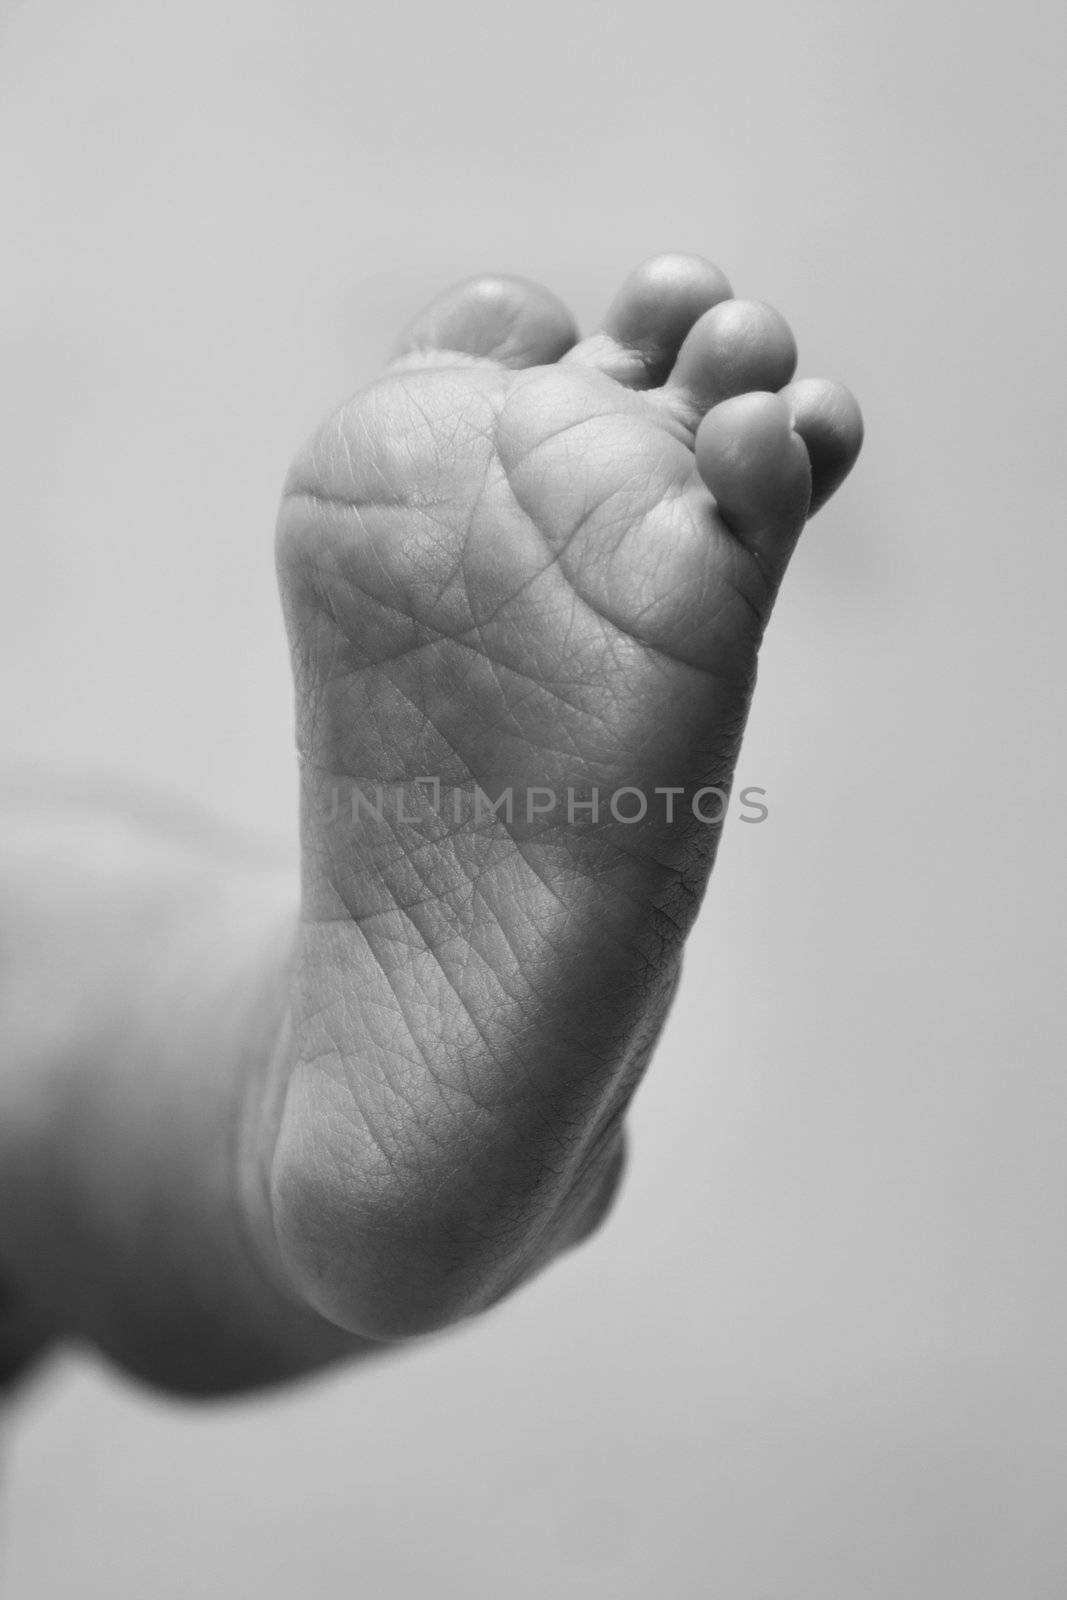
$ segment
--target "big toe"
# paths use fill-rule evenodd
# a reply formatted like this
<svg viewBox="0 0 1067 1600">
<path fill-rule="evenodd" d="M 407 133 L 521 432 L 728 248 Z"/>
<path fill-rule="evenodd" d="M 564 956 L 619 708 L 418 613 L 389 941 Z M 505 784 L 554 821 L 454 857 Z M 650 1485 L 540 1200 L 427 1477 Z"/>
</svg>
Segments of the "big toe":
<svg viewBox="0 0 1067 1600">
<path fill-rule="evenodd" d="M 596 369 L 630 387 L 647 388 L 662 383 L 693 324 L 712 307 L 733 295 L 730 284 L 720 269 L 701 257 L 683 254 L 662 254 L 646 261 L 625 280 L 608 309 L 600 328 L 574 348 L 567 360 Z"/>
<path fill-rule="evenodd" d="M 528 279 L 508 275 L 483 275 L 466 280 L 441 293 L 404 329 L 393 356 L 410 364 L 422 357 L 432 361 L 442 353 L 455 354 L 491 361 L 514 369 L 555 362 L 573 345 L 578 334 L 571 313 L 551 291 Z"/>
</svg>

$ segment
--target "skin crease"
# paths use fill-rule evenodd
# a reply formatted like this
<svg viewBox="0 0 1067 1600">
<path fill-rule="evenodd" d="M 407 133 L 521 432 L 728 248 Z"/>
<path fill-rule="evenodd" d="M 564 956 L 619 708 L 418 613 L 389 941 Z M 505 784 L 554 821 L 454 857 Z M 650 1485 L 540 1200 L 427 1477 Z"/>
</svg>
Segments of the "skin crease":
<svg viewBox="0 0 1067 1600">
<path fill-rule="evenodd" d="M 197 819 L 124 798 L 10 792 L 0 883 L 17 932 L 0 980 L 7 1036 L 0 1080 L 0 1279 L 9 1285 L 8 1346 L 13 1352 L 55 1336 L 86 1339 L 150 1382 L 205 1395 L 277 1380 L 445 1327 L 490 1305 L 597 1227 L 621 1179 L 624 1116 L 665 1018 L 719 835 L 686 804 L 704 786 L 729 786 L 752 689 L 759 641 L 804 516 L 839 483 L 858 454 L 863 424 L 848 392 L 817 379 L 792 382 L 796 346 L 778 312 L 734 297 L 722 272 L 696 257 L 668 256 L 638 268 L 585 342 L 554 295 L 522 279 L 485 278 L 446 292 L 409 326 L 385 375 L 320 429 L 290 473 L 277 529 L 279 578 L 293 656 L 302 801 L 301 877 Z M 682 794 L 672 821 L 656 806 L 637 824 L 590 808 L 591 793 Z M 462 805 L 510 790 L 520 803 L 475 819 Z M 426 804 L 429 775 L 461 806 L 450 815 Z M 350 802 L 366 783 L 383 786 L 382 814 Z M 542 808 L 526 815 L 521 796 L 537 790 Z"/>
</svg>

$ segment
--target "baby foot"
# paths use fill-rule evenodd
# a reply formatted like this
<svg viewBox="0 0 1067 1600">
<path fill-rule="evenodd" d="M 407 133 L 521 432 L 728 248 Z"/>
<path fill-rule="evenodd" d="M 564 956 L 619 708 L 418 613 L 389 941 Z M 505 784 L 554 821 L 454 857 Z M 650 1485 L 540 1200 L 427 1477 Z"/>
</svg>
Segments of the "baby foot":
<svg viewBox="0 0 1067 1600">
<path fill-rule="evenodd" d="M 862 439 L 860 413 L 846 389 L 821 381 L 792 382 L 796 347 L 785 320 L 765 304 L 735 299 L 722 273 L 697 257 L 660 256 L 637 270 L 618 293 L 600 331 L 578 343 L 568 313 L 548 291 L 518 279 L 477 279 L 442 296 L 410 327 L 386 375 L 341 409 L 313 440 L 288 479 L 279 525 L 279 572 L 294 661 L 302 780 L 303 914 L 286 1032 L 256 1136 L 262 1157 L 251 1220 L 276 1279 L 343 1328 L 378 1339 L 420 1332 L 482 1307 L 590 1229 L 605 1209 L 621 1168 L 621 1119 L 667 1011 L 688 929 L 708 876 L 750 699 L 760 639 L 800 528 L 851 469 Z"/>
</svg>

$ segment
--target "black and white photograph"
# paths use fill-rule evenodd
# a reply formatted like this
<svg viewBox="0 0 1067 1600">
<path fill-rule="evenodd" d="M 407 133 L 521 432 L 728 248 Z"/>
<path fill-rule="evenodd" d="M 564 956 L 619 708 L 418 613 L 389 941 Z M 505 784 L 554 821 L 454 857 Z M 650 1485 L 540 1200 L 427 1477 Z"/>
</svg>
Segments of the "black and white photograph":
<svg viewBox="0 0 1067 1600">
<path fill-rule="evenodd" d="M 338 0 L 0 0 L 0 1600 L 1067 1600 L 1067 1097 L 1065 947 L 1067 14 L 1055 1 L 713 4 L 370 5 Z"/>
</svg>

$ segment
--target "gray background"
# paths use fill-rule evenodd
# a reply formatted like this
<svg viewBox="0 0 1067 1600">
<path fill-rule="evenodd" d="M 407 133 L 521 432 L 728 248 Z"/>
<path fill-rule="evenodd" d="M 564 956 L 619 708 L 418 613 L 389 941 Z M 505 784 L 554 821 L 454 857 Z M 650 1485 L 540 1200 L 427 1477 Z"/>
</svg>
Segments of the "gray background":
<svg viewBox="0 0 1067 1600">
<path fill-rule="evenodd" d="M 487 266 L 542 276 L 590 322 L 633 262 L 656 249 L 694 249 L 719 259 L 740 292 L 777 301 L 794 321 L 806 371 L 846 378 L 864 399 L 870 440 L 859 474 L 806 535 L 769 641 L 740 778 L 769 789 L 770 820 L 730 831 L 669 1031 L 636 1109 L 633 1171 L 604 1235 L 489 1319 L 391 1365 L 250 1404 L 195 1411 L 165 1404 L 79 1362 L 40 1390 L 15 1437 L 6 1498 L 6 1594 L 13 1600 L 461 1596 L 465 1598 L 708 1596 L 728 1600 L 1061 1600 L 1067 1593 L 1064 1201 L 1067 1110 L 1062 1043 L 1064 464 L 1064 22 L 1060 3 L 709 4 L 343 5 L 331 0 L 5 1 L 0 21 L 3 541 L 0 628 L 5 751 L 150 779 L 282 834 L 293 812 L 286 663 L 269 548 L 277 487 L 293 449 L 327 409 L 372 372 L 395 326 L 442 283 Z"/>
</svg>

